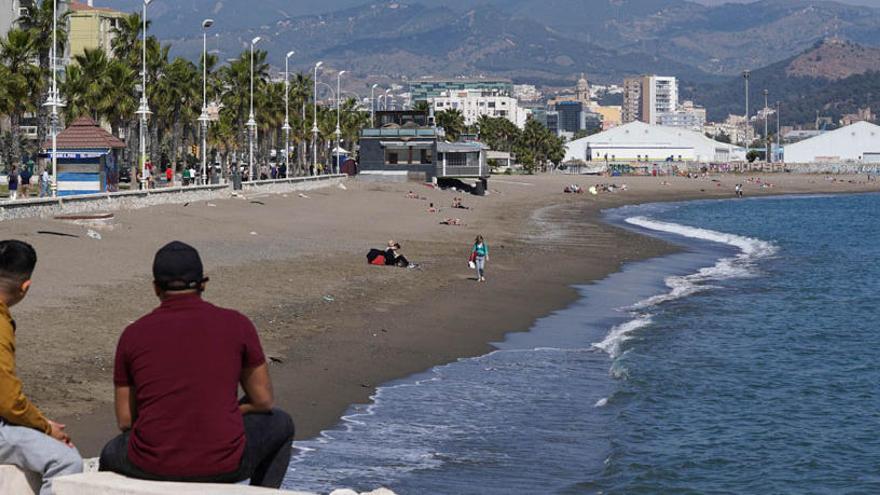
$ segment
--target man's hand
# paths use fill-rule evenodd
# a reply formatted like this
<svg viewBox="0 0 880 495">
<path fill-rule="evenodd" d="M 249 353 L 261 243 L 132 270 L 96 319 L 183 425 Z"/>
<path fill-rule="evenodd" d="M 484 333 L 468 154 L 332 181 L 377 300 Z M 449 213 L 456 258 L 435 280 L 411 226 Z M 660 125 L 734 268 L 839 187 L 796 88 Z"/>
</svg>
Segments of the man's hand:
<svg viewBox="0 0 880 495">
<path fill-rule="evenodd" d="M 50 420 L 47 420 L 51 428 L 50 434 L 49 435 L 59 441 L 65 444 L 70 448 L 74 448 L 74 445 L 71 440 L 69 435 L 64 431 L 67 426 Z"/>
</svg>

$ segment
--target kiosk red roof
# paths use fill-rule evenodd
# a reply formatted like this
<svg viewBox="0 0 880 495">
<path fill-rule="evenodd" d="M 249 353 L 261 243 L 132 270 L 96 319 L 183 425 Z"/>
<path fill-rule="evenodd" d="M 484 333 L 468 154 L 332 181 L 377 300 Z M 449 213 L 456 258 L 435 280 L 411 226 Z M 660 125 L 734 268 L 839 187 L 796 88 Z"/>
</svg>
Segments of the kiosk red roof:
<svg viewBox="0 0 880 495">
<path fill-rule="evenodd" d="M 126 146 L 124 142 L 102 128 L 91 118 L 87 116 L 82 116 L 77 119 L 66 129 L 57 135 L 57 148 L 67 150 L 75 149 L 79 150 L 88 149 L 120 149 Z M 52 147 L 51 138 L 44 143 L 44 149 L 50 150 Z"/>
</svg>

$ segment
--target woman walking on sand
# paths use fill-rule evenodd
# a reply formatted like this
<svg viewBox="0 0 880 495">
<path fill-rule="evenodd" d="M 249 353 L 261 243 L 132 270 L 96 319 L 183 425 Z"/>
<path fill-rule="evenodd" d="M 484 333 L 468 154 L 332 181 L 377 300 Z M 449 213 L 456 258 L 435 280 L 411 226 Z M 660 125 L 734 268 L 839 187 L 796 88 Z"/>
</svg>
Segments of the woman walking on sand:
<svg viewBox="0 0 880 495">
<path fill-rule="evenodd" d="M 482 235 L 478 235 L 475 240 L 471 256 L 473 259 L 476 266 L 478 282 L 485 282 L 485 264 L 489 257 L 488 252 L 489 252 L 487 244 L 485 243 Z"/>
</svg>

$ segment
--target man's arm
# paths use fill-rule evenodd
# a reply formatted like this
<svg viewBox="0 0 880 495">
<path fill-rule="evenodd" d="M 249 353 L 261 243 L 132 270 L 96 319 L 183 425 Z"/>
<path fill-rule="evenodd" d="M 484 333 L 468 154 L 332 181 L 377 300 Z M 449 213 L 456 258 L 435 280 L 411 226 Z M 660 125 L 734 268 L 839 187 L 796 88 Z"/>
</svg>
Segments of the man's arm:
<svg viewBox="0 0 880 495">
<path fill-rule="evenodd" d="M 135 398 L 130 386 L 115 386 L 115 409 L 118 427 L 123 432 L 130 430 L 136 417 L 137 410 Z"/>
<path fill-rule="evenodd" d="M 21 380 L 15 375 L 15 357 L 12 342 L 7 338 L 0 337 L 0 417 L 12 424 L 32 428 L 51 435 L 52 429 L 48 421 L 39 409 L 34 406 L 23 393 Z"/>
<path fill-rule="evenodd" d="M 252 368 L 247 368 L 243 369 L 241 374 L 240 383 L 245 394 L 245 402 L 239 406 L 242 414 L 270 412 L 274 404 L 273 390 L 268 370 L 268 366 L 265 362 L 259 366 Z"/>
</svg>

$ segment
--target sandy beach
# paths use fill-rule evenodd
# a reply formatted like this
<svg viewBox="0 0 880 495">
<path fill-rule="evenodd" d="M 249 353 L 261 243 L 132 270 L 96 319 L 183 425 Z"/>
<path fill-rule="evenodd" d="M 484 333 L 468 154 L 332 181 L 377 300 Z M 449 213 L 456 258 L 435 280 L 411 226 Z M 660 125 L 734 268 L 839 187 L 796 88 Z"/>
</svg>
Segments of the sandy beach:
<svg viewBox="0 0 880 495">
<path fill-rule="evenodd" d="M 673 246 L 602 223 L 601 210 L 626 204 L 706 198 L 733 198 L 735 183 L 745 183 L 745 197 L 773 194 L 865 192 L 880 190 L 880 184 L 858 176 L 829 182 L 823 176 L 762 175 L 774 187 L 763 187 L 732 175 L 702 179 L 635 177 L 600 178 L 559 175 L 492 177 L 487 197 L 462 196 L 469 210 L 449 208 L 458 192 L 435 190 L 418 183 L 394 184 L 347 180 L 344 188 L 334 187 L 297 194 L 266 194 L 118 212 L 107 225 L 83 225 L 54 219 L 2 221 L 3 237 L 22 239 L 35 245 L 39 258 L 30 297 L 12 310 L 18 322 L 17 358 L 26 393 L 53 419 L 64 421 L 84 456 L 94 456 L 114 433 L 111 372 L 116 340 L 124 327 L 157 305 L 150 283 L 152 257 L 158 247 L 177 238 L 198 247 L 211 280 L 204 298 L 242 311 L 255 321 L 271 364 L 278 405 L 293 414 L 300 438 L 307 438 L 334 424 L 350 405 L 367 401 L 377 385 L 459 358 L 481 354 L 507 332 L 527 330 L 535 319 L 568 305 L 577 295 L 569 286 L 601 279 L 626 262 L 672 252 Z M 370 248 L 382 248 L 390 238 L 402 243 L 403 252 L 419 269 L 368 266 L 365 255 Z M 485 284 L 477 284 L 465 263 L 475 235 L 483 233 L 492 251 Z M 627 185 L 627 190 L 597 195 L 562 193 L 565 184 L 578 183 L 583 187 L 610 182 Z M 462 226 L 441 225 L 442 219 L 461 218 Z M 102 235 L 100 240 L 86 236 L 89 227 Z M 37 234 L 49 230 L 79 237 Z M 407 199 L 409 190 L 426 199 Z M 432 201 L 441 211 L 427 212 Z"/>
</svg>

